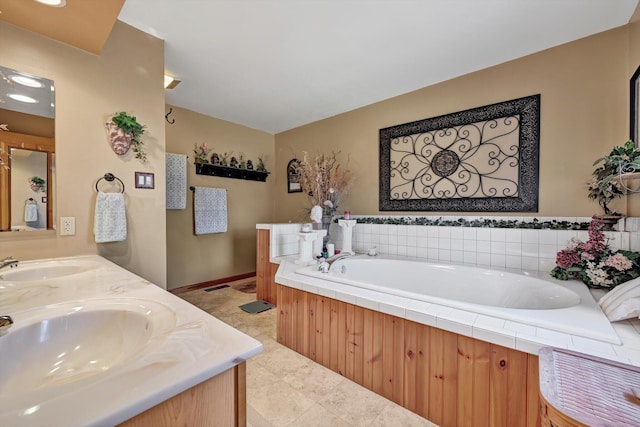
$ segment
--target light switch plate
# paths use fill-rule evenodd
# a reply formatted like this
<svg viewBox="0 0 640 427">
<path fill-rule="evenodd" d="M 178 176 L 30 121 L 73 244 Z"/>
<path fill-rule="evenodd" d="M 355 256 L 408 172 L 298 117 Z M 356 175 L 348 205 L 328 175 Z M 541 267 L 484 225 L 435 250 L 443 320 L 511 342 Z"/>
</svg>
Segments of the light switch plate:
<svg viewBox="0 0 640 427">
<path fill-rule="evenodd" d="M 75 217 L 61 217 L 60 220 L 60 234 L 61 236 L 68 235 L 75 235 Z"/>
</svg>

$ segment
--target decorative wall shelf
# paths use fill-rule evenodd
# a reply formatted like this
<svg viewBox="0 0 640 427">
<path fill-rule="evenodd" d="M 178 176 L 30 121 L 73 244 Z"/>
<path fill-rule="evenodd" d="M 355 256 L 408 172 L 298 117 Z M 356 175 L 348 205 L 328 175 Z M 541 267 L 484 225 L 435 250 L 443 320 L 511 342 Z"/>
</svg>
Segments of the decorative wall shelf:
<svg viewBox="0 0 640 427">
<path fill-rule="evenodd" d="M 270 172 L 261 172 L 253 170 L 234 168 L 202 163 L 195 163 L 196 169 L 196 174 L 232 178 L 265 182 Z"/>
</svg>

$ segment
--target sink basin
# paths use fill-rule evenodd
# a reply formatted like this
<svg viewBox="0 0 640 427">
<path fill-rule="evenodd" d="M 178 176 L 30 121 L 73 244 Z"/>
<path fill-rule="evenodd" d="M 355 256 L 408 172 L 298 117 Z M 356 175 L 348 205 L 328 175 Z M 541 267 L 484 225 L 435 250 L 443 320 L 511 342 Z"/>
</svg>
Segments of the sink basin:
<svg viewBox="0 0 640 427">
<path fill-rule="evenodd" d="M 108 371 L 143 354 L 161 342 L 164 334 L 176 326 L 176 314 L 170 307 L 150 300 L 118 298 L 119 299 L 84 301 L 48 306 L 12 315 L 14 324 L 7 334 L 0 338 L 0 352 L 2 359 L 0 366 L 0 396 L 23 393 L 73 383 Z"/>
<path fill-rule="evenodd" d="M 17 267 L 11 268 L 7 267 L 0 271 L 0 281 L 22 282 L 25 281 L 40 281 L 70 276 L 97 269 L 100 265 L 95 262 L 87 260 L 55 260 L 57 261 L 34 262 L 20 262 Z"/>
</svg>

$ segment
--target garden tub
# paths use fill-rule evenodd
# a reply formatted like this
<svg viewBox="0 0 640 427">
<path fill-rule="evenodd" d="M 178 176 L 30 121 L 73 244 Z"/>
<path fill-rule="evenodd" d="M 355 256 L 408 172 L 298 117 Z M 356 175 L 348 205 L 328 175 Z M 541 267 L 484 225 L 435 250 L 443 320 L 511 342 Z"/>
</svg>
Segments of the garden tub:
<svg viewBox="0 0 640 427">
<path fill-rule="evenodd" d="M 522 324 L 615 344 L 622 343 L 585 284 L 578 281 L 561 281 L 553 279 L 549 273 L 499 270 L 472 266 L 439 263 L 385 256 L 370 257 L 365 255 L 358 255 L 338 260 L 333 263 L 328 273 L 323 273 L 315 266 L 301 268 L 287 262 L 282 265 L 276 277 L 278 283 L 306 290 L 311 289 L 328 290 L 362 299 L 374 300 L 383 304 L 394 304 L 403 310 L 432 304 L 517 322 Z"/>
</svg>

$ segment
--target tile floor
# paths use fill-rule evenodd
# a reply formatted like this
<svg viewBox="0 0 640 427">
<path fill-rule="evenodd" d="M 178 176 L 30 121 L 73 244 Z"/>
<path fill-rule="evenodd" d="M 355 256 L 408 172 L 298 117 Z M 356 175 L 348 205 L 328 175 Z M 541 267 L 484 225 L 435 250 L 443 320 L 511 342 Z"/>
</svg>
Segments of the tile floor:
<svg viewBox="0 0 640 427">
<path fill-rule="evenodd" d="M 436 425 L 326 368 L 277 343 L 276 338 L 276 310 L 272 309 L 258 314 L 245 313 L 238 306 L 255 300 L 255 294 L 244 293 L 229 287 L 209 292 L 202 289 L 176 294 L 232 326 L 263 342 L 264 352 L 247 362 L 247 414 L 249 427 L 338 427 L 361 426 L 379 427 L 388 426 L 416 427 L 420 426 L 437 427 Z M 242 280 L 229 285 L 242 285 Z"/>
</svg>

